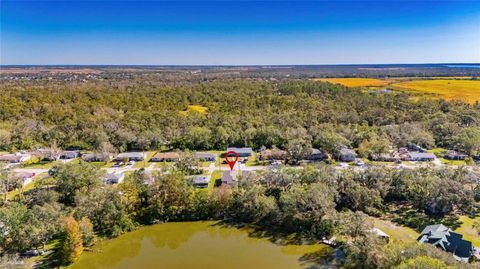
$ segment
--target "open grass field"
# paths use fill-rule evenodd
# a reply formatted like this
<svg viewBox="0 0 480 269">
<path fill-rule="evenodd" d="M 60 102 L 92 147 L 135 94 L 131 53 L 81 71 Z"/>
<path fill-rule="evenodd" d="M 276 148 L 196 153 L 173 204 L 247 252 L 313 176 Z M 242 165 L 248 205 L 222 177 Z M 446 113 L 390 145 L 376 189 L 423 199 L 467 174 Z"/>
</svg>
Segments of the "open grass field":
<svg viewBox="0 0 480 269">
<path fill-rule="evenodd" d="M 448 79 L 435 79 L 433 80 L 416 80 L 393 83 L 389 85 L 393 89 L 422 94 L 435 98 L 442 98 L 446 100 L 460 100 L 472 104 L 480 100 L 480 80 L 470 80 Z"/>
<path fill-rule="evenodd" d="M 475 220 L 480 220 L 480 216 L 478 216 L 474 219 L 471 218 L 467 216 L 462 216 L 458 219 L 462 222 L 463 222 L 461 226 L 454 231 L 462 234 L 464 239 L 471 241 L 476 247 L 480 247 L 480 236 L 475 230 L 472 226 Z"/>
<path fill-rule="evenodd" d="M 387 80 L 378 79 L 372 78 L 327 78 L 323 79 L 315 79 L 316 81 L 320 81 L 329 82 L 333 84 L 339 84 L 348 87 L 379 87 L 388 85 L 390 82 Z"/>
<path fill-rule="evenodd" d="M 390 236 L 391 241 L 395 242 L 396 241 L 401 241 L 405 243 L 411 243 L 416 241 L 419 235 L 420 234 L 413 229 L 395 224 L 389 221 L 383 220 L 377 218 L 373 218 L 374 223 L 374 227 L 377 228 L 381 230 Z"/>
</svg>

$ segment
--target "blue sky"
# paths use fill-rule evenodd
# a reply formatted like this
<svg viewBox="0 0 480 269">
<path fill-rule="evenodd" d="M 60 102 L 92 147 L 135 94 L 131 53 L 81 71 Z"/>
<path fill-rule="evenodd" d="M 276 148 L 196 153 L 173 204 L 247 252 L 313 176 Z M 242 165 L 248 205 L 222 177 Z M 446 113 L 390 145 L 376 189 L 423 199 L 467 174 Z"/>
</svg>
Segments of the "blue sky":
<svg viewBox="0 0 480 269">
<path fill-rule="evenodd" d="M 480 62 L 480 1 L 411 1 L 395 0 L 373 1 L 280 1 L 189 1 L 73 1 L 58 0 L 50 1 L 1 0 L 0 64 L 174 64 L 178 65 L 253 64 L 326 64 L 411 63 Z"/>
</svg>

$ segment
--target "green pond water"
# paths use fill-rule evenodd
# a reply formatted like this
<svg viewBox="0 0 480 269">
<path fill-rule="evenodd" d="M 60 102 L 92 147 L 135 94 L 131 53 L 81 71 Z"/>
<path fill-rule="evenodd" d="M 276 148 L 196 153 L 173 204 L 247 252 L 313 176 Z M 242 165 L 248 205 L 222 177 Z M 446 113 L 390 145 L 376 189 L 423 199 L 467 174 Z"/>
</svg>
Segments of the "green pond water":
<svg viewBox="0 0 480 269">
<path fill-rule="evenodd" d="M 304 245 L 272 243 L 269 239 L 259 235 L 254 236 L 251 230 L 227 227 L 216 222 L 208 221 L 204 222 L 188 222 L 160 224 L 144 227 L 111 240 L 104 240 L 88 252 L 84 252 L 77 262 L 70 266 L 71 269 L 96 269 L 131 268 L 147 269 L 151 268 L 164 269 L 265 269 L 271 268 L 276 269 L 320 268 L 328 264 L 333 256 L 333 249 L 323 244 Z"/>
</svg>

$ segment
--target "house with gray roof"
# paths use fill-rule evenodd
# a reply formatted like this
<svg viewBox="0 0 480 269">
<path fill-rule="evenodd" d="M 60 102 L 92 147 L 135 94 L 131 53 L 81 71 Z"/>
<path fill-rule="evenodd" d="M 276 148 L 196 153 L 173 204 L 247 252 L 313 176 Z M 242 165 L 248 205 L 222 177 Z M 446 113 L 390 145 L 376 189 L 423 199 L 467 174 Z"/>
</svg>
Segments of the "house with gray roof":
<svg viewBox="0 0 480 269">
<path fill-rule="evenodd" d="M 215 162 L 216 158 L 216 155 L 212 153 L 204 152 L 194 152 L 193 155 L 194 158 L 200 160 L 200 161 L 211 162 Z"/>
<path fill-rule="evenodd" d="M 431 225 L 425 227 L 421 233 L 420 237 L 418 239 L 419 243 L 426 243 L 431 244 L 435 246 L 453 254 L 454 258 L 461 261 L 468 262 L 473 253 L 474 248 L 471 242 L 463 239 L 463 235 L 454 232 L 449 228 L 441 224 L 437 224 Z"/>
<path fill-rule="evenodd" d="M 411 152 L 407 154 L 407 157 L 409 161 L 434 161 L 436 157 L 433 153 L 414 152 Z"/>
<path fill-rule="evenodd" d="M 195 187 L 200 188 L 204 188 L 208 187 L 210 179 L 209 177 L 202 175 L 195 175 L 188 178 L 192 181 L 192 185 Z"/>
<path fill-rule="evenodd" d="M 142 152 L 125 152 L 117 155 L 117 158 L 116 156 L 115 161 L 123 161 L 124 159 L 128 159 L 128 161 L 143 161 L 146 157 L 146 153 Z"/>
<path fill-rule="evenodd" d="M 106 177 L 105 182 L 107 184 L 117 184 L 121 183 L 124 179 L 125 177 L 124 173 L 108 173 Z"/>
<path fill-rule="evenodd" d="M 239 157 L 249 157 L 251 156 L 253 152 L 252 148 L 248 147 L 236 148 L 238 147 L 227 147 L 227 152 L 232 151 L 236 152 L 237 153 Z"/>
</svg>

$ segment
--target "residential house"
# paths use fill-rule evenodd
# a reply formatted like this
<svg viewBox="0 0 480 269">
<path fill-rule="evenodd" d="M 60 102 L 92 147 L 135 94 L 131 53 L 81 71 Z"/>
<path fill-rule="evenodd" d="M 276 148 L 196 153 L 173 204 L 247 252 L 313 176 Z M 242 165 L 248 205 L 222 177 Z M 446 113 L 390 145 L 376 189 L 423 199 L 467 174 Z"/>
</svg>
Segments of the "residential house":
<svg viewBox="0 0 480 269">
<path fill-rule="evenodd" d="M 35 173 L 27 172 L 17 172 L 16 174 L 15 172 L 15 177 L 20 178 L 22 181 L 24 186 L 28 184 L 33 181 L 33 179 L 36 175 Z"/>
<path fill-rule="evenodd" d="M 79 151 L 64 151 L 60 153 L 58 159 L 63 160 L 71 160 L 81 156 Z"/>
<path fill-rule="evenodd" d="M 373 161 L 388 162 L 397 162 L 401 161 L 401 157 L 398 155 L 394 155 L 383 153 L 381 154 L 374 154 L 371 156 L 371 160 Z"/>
<path fill-rule="evenodd" d="M 87 162 L 103 162 L 108 161 L 112 159 L 112 155 L 99 153 L 88 153 L 82 155 L 82 159 Z"/>
<path fill-rule="evenodd" d="M 209 177 L 202 175 L 199 175 L 195 176 L 191 176 L 190 178 L 192 181 L 193 186 L 196 187 L 200 188 L 204 188 L 208 187 L 209 183 Z"/>
<path fill-rule="evenodd" d="M 215 162 L 216 158 L 216 155 L 212 153 L 204 152 L 195 152 L 194 154 L 193 152 L 193 157 L 201 161 Z"/>
<path fill-rule="evenodd" d="M 31 155 L 30 154 L 20 153 L 15 153 L 13 154 L 5 154 L 0 156 L 0 162 L 6 162 L 14 164 L 19 163 L 21 163 L 27 161 L 31 159 Z"/>
<path fill-rule="evenodd" d="M 108 173 L 105 180 L 106 184 L 118 184 L 122 182 L 124 180 L 125 176 L 123 173 Z"/>
<path fill-rule="evenodd" d="M 234 171 L 226 171 L 223 173 L 221 178 L 222 184 L 226 184 L 232 186 L 236 184 L 237 183 L 238 173 L 240 171 L 236 170 L 232 170 Z M 248 179 L 251 175 L 251 171 L 242 171 L 241 174 L 241 179 L 244 180 L 248 180 Z"/>
<path fill-rule="evenodd" d="M 357 156 L 357 155 L 353 150 L 346 148 L 342 148 L 339 152 L 339 157 L 338 157 L 341 162 L 351 162 L 355 160 Z"/>
<path fill-rule="evenodd" d="M 444 155 L 444 158 L 448 160 L 465 160 L 468 156 L 468 155 L 461 153 L 460 153 L 456 151 L 449 151 L 448 153 Z"/>
<path fill-rule="evenodd" d="M 164 162 L 162 161 L 171 162 L 175 162 L 179 160 L 180 156 L 178 153 L 174 152 L 164 152 L 162 153 L 156 153 L 152 158 L 150 161 L 153 162 Z"/>
<path fill-rule="evenodd" d="M 415 152 L 411 152 L 406 155 L 406 160 L 413 161 L 433 161 L 437 158 L 436 157 L 433 153 L 431 153 Z"/>
<path fill-rule="evenodd" d="M 260 160 L 285 160 L 286 156 L 286 151 L 275 148 L 273 149 L 266 149 L 260 152 Z"/>
<path fill-rule="evenodd" d="M 426 243 L 431 244 L 435 246 L 453 254 L 454 258 L 461 261 L 468 262 L 469 258 L 473 255 L 473 246 L 471 242 L 463 239 L 463 235 L 454 232 L 449 228 L 441 224 L 437 224 L 435 225 L 430 225 L 425 227 L 421 233 L 420 237 L 417 239 L 421 243 Z"/>
<path fill-rule="evenodd" d="M 146 157 L 146 153 L 142 152 L 123 152 L 125 153 L 121 153 L 116 156 L 115 161 L 122 161 L 126 159 L 128 159 L 128 161 L 143 161 Z"/>
<path fill-rule="evenodd" d="M 328 158 L 328 155 L 323 151 L 319 149 L 313 148 L 312 149 L 311 154 L 309 159 L 312 161 L 318 161 L 323 160 Z"/>
<path fill-rule="evenodd" d="M 236 152 L 237 153 L 239 157 L 249 157 L 251 156 L 253 152 L 252 148 L 248 147 L 236 148 L 238 147 L 227 147 L 227 152 L 232 151 Z"/>
<path fill-rule="evenodd" d="M 426 149 L 425 149 L 418 145 L 414 144 L 410 144 L 407 146 L 410 151 L 415 151 L 423 153 L 426 152 Z"/>
</svg>

